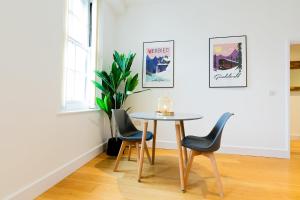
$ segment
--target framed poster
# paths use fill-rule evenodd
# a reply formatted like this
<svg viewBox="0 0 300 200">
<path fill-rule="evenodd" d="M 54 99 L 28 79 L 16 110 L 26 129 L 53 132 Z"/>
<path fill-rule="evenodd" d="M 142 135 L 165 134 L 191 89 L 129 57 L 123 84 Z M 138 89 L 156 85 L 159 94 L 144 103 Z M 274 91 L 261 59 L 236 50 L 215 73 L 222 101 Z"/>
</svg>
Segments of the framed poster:
<svg viewBox="0 0 300 200">
<path fill-rule="evenodd" d="M 209 38 L 209 88 L 218 88 L 241 87 L 247 87 L 247 39 L 245 35 L 241 36 L 217 37 Z"/>
<path fill-rule="evenodd" d="M 174 88 L 174 40 L 168 40 L 170 41 L 165 41 L 143 42 L 143 60 L 142 81 L 142 88 Z"/>
</svg>

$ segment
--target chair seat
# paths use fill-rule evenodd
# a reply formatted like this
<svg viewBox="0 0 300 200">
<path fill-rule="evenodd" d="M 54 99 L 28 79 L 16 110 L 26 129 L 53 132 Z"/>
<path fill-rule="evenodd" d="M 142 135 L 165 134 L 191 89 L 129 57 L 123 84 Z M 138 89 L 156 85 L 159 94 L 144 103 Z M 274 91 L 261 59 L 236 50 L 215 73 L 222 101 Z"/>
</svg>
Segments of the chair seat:
<svg viewBox="0 0 300 200">
<path fill-rule="evenodd" d="M 205 137 L 191 136 L 186 136 L 182 141 L 182 145 L 187 148 L 197 151 L 204 152 L 210 152 L 214 151 L 214 149 L 210 147 L 212 147 L 212 141 Z"/>
<path fill-rule="evenodd" d="M 121 136 L 120 134 L 120 139 L 126 141 L 138 141 L 142 140 L 143 131 L 137 131 L 133 133 L 129 136 Z M 150 140 L 154 137 L 153 136 L 152 132 L 148 131 L 147 132 L 146 137 L 146 141 Z"/>
</svg>

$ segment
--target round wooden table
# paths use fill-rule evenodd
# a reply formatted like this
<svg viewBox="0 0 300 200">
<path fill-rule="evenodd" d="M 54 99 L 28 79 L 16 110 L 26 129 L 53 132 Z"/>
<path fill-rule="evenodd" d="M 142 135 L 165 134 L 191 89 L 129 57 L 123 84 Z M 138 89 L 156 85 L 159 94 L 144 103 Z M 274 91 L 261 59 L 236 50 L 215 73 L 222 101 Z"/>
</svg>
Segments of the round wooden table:
<svg viewBox="0 0 300 200">
<path fill-rule="evenodd" d="M 185 167 L 187 163 L 187 150 L 181 144 L 181 140 L 185 137 L 184 122 L 184 121 L 193 120 L 197 120 L 203 118 L 202 116 L 198 114 L 186 113 L 175 113 L 174 116 L 162 116 L 158 115 L 154 112 L 138 112 L 130 114 L 130 117 L 136 119 L 144 120 L 144 124 L 142 140 L 141 146 L 140 157 L 138 167 L 138 181 L 140 181 L 142 172 L 144 156 L 144 152 L 146 139 L 146 135 L 148 126 L 148 120 L 152 120 L 154 125 L 153 132 L 152 156 L 152 164 L 154 164 L 155 156 L 155 149 L 157 126 L 157 121 L 171 121 L 175 122 L 176 135 L 177 147 L 178 149 L 179 169 L 181 188 L 182 191 L 185 191 L 184 170 Z"/>
</svg>

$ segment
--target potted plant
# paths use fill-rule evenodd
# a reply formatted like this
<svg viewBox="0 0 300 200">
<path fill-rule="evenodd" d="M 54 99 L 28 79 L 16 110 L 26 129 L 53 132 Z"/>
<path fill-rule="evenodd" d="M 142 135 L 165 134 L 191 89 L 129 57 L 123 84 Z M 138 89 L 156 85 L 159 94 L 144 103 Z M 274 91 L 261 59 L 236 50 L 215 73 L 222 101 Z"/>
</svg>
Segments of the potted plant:
<svg viewBox="0 0 300 200">
<path fill-rule="evenodd" d="M 119 54 L 116 50 L 113 55 L 114 60 L 112 64 L 109 73 L 104 70 L 96 70 L 95 72 L 97 79 L 94 83 L 96 88 L 100 90 L 101 96 L 96 98 L 96 102 L 100 109 L 104 111 L 107 115 L 109 120 L 111 137 L 108 141 L 107 150 L 107 154 L 113 156 L 117 156 L 121 145 L 121 140 L 117 138 L 116 134 L 113 132 L 112 109 L 118 109 L 123 108 L 124 103 L 129 96 L 135 93 L 143 92 L 141 91 L 134 92 L 138 84 L 138 74 L 132 75 L 131 68 L 134 59 L 137 54 L 131 53 L 127 54 L 129 55 Z"/>
</svg>

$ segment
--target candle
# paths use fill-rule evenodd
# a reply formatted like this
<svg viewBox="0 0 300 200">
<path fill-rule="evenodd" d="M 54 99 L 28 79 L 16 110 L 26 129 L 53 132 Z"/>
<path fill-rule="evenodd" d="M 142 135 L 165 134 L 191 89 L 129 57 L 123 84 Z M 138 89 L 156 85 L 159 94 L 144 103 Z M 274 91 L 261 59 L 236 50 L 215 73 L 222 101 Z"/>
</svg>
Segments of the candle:
<svg viewBox="0 0 300 200">
<path fill-rule="evenodd" d="M 167 105 L 164 105 L 163 108 L 163 112 L 168 112 L 168 108 Z"/>
<path fill-rule="evenodd" d="M 171 115 L 173 114 L 172 109 L 173 103 L 171 99 L 167 97 L 161 97 L 158 99 L 158 103 L 157 110 L 158 114 L 163 115 Z"/>
</svg>

